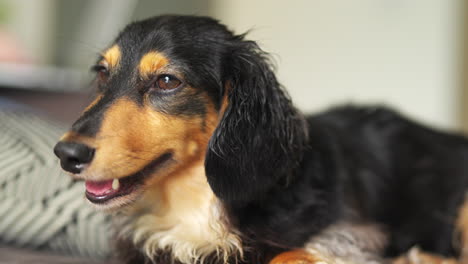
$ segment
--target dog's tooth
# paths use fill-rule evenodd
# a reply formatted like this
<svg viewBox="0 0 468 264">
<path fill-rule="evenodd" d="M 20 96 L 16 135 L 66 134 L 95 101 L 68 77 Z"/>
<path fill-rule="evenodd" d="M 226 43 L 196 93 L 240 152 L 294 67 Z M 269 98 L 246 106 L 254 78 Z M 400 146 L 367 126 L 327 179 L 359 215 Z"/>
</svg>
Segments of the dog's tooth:
<svg viewBox="0 0 468 264">
<path fill-rule="evenodd" d="M 114 190 L 118 190 L 120 185 L 120 183 L 118 179 L 113 179 L 112 185 L 112 189 Z"/>
</svg>

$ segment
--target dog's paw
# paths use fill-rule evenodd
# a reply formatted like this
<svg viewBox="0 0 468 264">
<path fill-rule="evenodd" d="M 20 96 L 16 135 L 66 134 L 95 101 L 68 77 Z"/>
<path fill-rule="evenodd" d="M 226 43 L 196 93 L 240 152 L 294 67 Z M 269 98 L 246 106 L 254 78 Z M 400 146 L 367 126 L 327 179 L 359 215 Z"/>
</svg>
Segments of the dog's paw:
<svg viewBox="0 0 468 264">
<path fill-rule="evenodd" d="M 269 263 L 270 264 L 335 264 L 335 263 L 313 254 L 307 252 L 303 250 L 293 250 L 295 251 L 290 251 L 284 252 L 278 255 L 272 259 Z"/>
<path fill-rule="evenodd" d="M 393 264 L 456 264 L 458 263 L 456 259 L 452 258 L 446 258 L 439 256 L 423 252 L 418 248 L 414 248 L 410 249 L 407 254 L 398 258 L 393 261 Z"/>
</svg>

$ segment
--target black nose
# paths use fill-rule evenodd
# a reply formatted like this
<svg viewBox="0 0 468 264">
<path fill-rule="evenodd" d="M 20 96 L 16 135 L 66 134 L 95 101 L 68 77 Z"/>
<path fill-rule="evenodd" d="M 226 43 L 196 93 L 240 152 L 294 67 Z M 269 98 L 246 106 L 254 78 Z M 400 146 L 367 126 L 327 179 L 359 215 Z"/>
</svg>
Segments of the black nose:
<svg viewBox="0 0 468 264">
<path fill-rule="evenodd" d="M 62 168 L 67 171 L 73 173 L 80 173 L 86 165 L 92 161 L 94 154 L 94 149 L 87 146 L 83 144 L 72 142 L 58 142 L 54 148 L 54 152 L 56 156 L 60 159 Z"/>
</svg>

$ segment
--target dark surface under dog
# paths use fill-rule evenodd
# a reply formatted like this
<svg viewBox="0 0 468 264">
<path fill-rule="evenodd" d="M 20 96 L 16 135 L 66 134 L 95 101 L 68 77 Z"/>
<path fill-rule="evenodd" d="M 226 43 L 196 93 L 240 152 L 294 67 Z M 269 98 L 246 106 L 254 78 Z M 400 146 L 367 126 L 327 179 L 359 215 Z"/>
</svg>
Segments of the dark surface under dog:
<svg viewBox="0 0 468 264">
<path fill-rule="evenodd" d="M 9 247 L 0 247 L 0 264 L 28 264 L 32 263 L 37 264 L 81 264 L 85 263 L 94 264 L 116 264 L 120 262 L 116 261 L 110 260 L 108 261 L 100 261 L 82 258 L 76 257 L 65 256 L 57 255 L 52 252 L 46 252 L 36 251 L 25 249 L 21 249 Z"/>
</svg>

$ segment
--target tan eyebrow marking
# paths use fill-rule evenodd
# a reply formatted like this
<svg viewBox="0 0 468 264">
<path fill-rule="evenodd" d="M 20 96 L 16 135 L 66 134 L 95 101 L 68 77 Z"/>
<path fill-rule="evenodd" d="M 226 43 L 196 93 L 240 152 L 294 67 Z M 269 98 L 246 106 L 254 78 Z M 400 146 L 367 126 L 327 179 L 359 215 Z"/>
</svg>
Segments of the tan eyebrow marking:
<svg viewBox="0 0 468 264">
<path fill-rule="evenodd" d="M 121 53 L 120 48 L 118 45 L 113 45 L 112 47 L 107 50 L 102 54 L 104 63 L 107 63 L 108 67 L 111 68 L 116 68 L 118 65 L 121 57 Z"/>
<path fill-rule="evenodd" d="M 139 71 L 141 76 L 143 77 L 147 77 L 151 74 L 156 72 L 159 69 L 163 67 L 169 63 L 169 61 L 165 56 L 160 53 L 153 51 L 152 51 L 145 54 L 140 61 L 139 66 Z"/>
<path fill-rule="evenodd" d="M 102 99 L 103 95 L 104 94 L 98 94 L 94 100 L 83 110 L 83 114 L 84 113 L 88 111 Z"/>
</svg>

